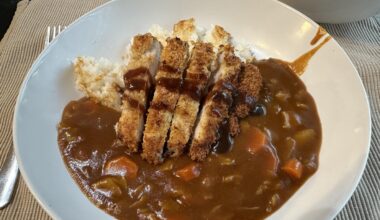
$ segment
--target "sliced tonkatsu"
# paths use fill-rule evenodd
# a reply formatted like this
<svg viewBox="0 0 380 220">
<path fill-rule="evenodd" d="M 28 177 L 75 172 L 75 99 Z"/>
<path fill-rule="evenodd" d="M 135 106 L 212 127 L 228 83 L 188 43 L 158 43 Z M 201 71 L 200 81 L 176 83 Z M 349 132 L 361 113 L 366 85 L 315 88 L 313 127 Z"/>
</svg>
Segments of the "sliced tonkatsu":
<svg viewBox="0 0 380 220">
<path fill-rule="evenodd" d="M 126 71 L 124 77 L 125 88 L 122 99 L 122 112 L 119 121 L 115 127 L 119 139 L 127 148 L 131 152 L 137 152 L 142 135 L 147 104 L 149 91 L 153 84 L 153 77 L 155 76 L 159 62 L 159 59 L 161 51 L 161 46 L 157 39 L 148 33 L 143 35 L 138 35 L 133 38 L 126 57 L 127 61 Z"/>
<path fill-rule="evenodd" d="M 168 133 L 172 119 L 175 107 L 179 97 L 179 93 L 182 82 L 182 76 L 187 64 L 188 56 L 188 43 L 177 38 L 169 38 L 166 45 L 163 49 L 160 62 L 159 69 L 156 75 L 156 86 L 153 97 L 148 112 L 144 133 L 142 147 L 143 148 L 142 157 L 150 163 L 156 164 L 163 161 L 163 152 L 164 146 Z"/>
<path fill-rule="evenodd" d="M 203 95 L 211 74 L 211 68 L 212 64 L 215 60 L 216 55 L 213 50 L 213 47 L 211 43 L 197 42 L 194 47 L 189 61 L 189 65 L 186 71 L 186 74 L 180 96 L 177 102 L 171 126 L 169 138 L 167 144 L 169 155 L 173 157 L 181 155 L 192 133 L 199 109 L 201 99 Z"/>
<path fill-rule="evenodd" d="M 255 65 L 255 59 L 238 44 L 235 50 L 231 35 L 220 26 L 216 25 L 206 31 L 196 26 L 194 18 L 190 18 L 176 23 L 173 27 L 173 31 L 169 32 L 158 27 L 152 28 L 151 33 L 136 35 L 128 46 L 124 57 L 124 63 L 114 63 L 103 58 L 99 59 L 88 57 L 78 57 L 74 62 L 77 87 L 93 100 L 122 113 L 115 127 L 118 143 L 124 145 L 127 151 L 132 153 L 136 152 L 141 153 L 142 158 L 153 164 L 161 163 L 165 156 L 177 157 L 186 152 L 194 160 L 200 161 L 204 160 L 212 147 L 217 148 L 218 144 L 223 141 L 220 137 L 234 137 L 240 132 L 239 120 L 248 116 L 255 106 L 262 84 L 262 77 L 258 69 Z"/>
<path fill-rule="evenodd" d="M 229 110 L 233 103 L 233 95 L 241 68 L 241 60 L 234 54 L 234 50 L 232 46 L 220 46 L 219 59 L 220 65 L 218 70 L 214 77 L 215 83 L 208 95 L 201 111 L 199 121 L 196 127 L 189 152 L 191 159 L 201 161 L 205 159 L 209 152 L 213 144 L 215 144 L 218 139 L 218 131 L 223 121 L 228 118 L 230 113 Z"/>
<path fill-rule="evenodd" d="M 227 45 L 231 43 L 231 34 L 226 31 L 223 27 L 216 25 L 213 28 L 206 32 L 206 33 L 204 37 L 204 41 L 212 43 L 215 48 L 218 49 L 220 45 Z"/>
<path fill-rule="evenodd" d="M 181 20 L 174 25 L 173 28 L 173 36 L 176 37 L 180 38 L 181 40 L 186 41 L 190 44 L 192 44 L 198 41 L 199 37 L 197 33 L 195 22 L 195 21 L 193 18 L 189 18 L 191 19 Z"/>
<path fill-rule="evenodd" d="M 240 131 L 238 124 L 238 120 L 247 117 L 250 113 L 252 109 L 255 105 L 257 100 L 258 100 L 260 91 L 262 86 L 262 76 L 257 66 L 249 62 L 248 62 L 242 66 L 242 70 L 239 75 L 239 79 L 236 96 L 234 100 L 233 110 L 230 117 L 229 122 L 230 128 L 230 132 L 232 136 L 236 136 Z"/>
<path fill-rule="evenodd" d="M 237 98 L 235 99 L 234 110 L 235 115 L 240 118 L 244 118 L 248 116 L 252 108 L 255 104 L 259 97 L 260 90 L 262 86 L 262 77 L 260 72 L 257 66 L 251 63 L 246 63 L 243 67 L 241 72 L 239 76 L 239 82 L 237 88 Z"/>
</svg>

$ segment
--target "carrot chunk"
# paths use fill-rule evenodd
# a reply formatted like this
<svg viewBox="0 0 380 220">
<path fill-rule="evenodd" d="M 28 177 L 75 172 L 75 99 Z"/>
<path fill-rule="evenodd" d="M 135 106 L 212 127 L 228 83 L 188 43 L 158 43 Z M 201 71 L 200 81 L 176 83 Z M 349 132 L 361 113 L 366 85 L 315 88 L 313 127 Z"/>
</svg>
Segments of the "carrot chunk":
<svg viewBox="0 0 380 220">
<path fill-rule="evenodd" d="M 105 167 L 105 172 L 104 172 L 106 175 L 123 176 L 127 178 L 132 179 L 136 178 L 138 170 L 138 167 L 135 162 L 134 162 L 125 156 L 121 156 L 121 157 L 116 158 L 108 162 Z"/>
<path fill-rule="evenodd" d="M 192 163 L 179 170 L 175 171 L 174 175 L 184 180 L 185 181 L 189 181 L 200 176 L 200 165 L 196 163 Z"/>
<path fill-rule="evenodd" d="M 277 153 L 268 141 L 267 138 L 266 134 L 256 127 L 251 127 L 247 130 L 248 142 L 247 149 L 250 154 L 257 156 L 263 165 L 263 168 L 271 173 L 275 174 L 277 173 L 278 165 L 279 162 Z"/>
<path fill-rule="evenodd" d="M 301 178 L 303 170 L 303 166 L 301 162 L 299 160 L 295 159 L 290 159 L 290 160 L 286 162 L 284 166 L 282 166 L 281 170 L 282 170 L 286 173 L 293 178 L 297 179 Z"/>
<path fill-rule="evenodd" d="M 248 149 L 249 153 L 254 154 L 258 153 L 264 146 L 266 143 L 267 142 L 265 133 L 264 133 L 259 129 L 255 127 L 252 127 L 249 132 L 251 141 L 248 146 Z"/>
</svg>

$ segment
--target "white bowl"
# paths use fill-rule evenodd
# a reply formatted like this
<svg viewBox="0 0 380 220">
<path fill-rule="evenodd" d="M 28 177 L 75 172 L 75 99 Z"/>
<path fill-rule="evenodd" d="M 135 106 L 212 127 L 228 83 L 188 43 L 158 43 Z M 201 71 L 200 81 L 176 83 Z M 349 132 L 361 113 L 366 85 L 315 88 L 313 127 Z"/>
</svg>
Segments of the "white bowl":
<svg viewBox="0 0 380 220">
<path fill-rule="evenodd" d="M 57 125 L 64 107 L 68 102 L 81 96 L 75 89 L 71 61 L 78 55 L 102 56 L 115 60 L 119 60 L 125 46 L 133 35 L 146 32 L 151 25 L 155 23 L 163 25 L 169 28 L 180 19 L 194 17 L 202 27 L 212 24 L 219 24 L 223 26 L 236 37 L 253 43 L 257 49 L 268 56 L 289 60 L 292 60 L 311 48 L 309 42 L 316 32 L 318 27 L 314 22 L 300 13 L 276 1 L 264 0 L 243 0 L 238 3 L 227 0 L 195 0 L 191 1 L 169 0 L 152 1 L 146 0 L 135 1 L 116 0 L 108 3 L 87 14 L 72 24 L 45 49 L 34 63 L 26 77 L 20 91 L 16 106 L 14 118 L 14 137 L 15 151 L 22 175 L 32 193 L 46 211 L 55 219 L 111 219 L 111 217 L 93 205 L 80 190 L 66 169 L 60 154 L 57 142 Z M 316 102 L 322 124 L 323 138 L 320 155 L 320 166 L 317 172 L 292 196 L 290 200 L 268 219 L 332 219 L 353 193 L 364 169 L 369 149 L 370 131 L 370 115 L 366 94 L 359 76 L 346 54 L 335 41 L 331 40 L 314 56 L 302 78 Z"/>
<path fill-rule="evenodd" d="M 380 0 L 279 0 L 291 6 L 318 22 L 325 23 L 340 23 L 356 21 L 362 19 L 375 15 L 380 13 Z"/>
</svg>

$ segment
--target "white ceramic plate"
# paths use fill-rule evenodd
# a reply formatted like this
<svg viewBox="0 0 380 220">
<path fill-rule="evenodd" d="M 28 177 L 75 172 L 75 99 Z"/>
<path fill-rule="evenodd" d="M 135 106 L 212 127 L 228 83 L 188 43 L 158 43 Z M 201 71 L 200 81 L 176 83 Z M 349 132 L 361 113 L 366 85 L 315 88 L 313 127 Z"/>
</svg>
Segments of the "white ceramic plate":
<svg viewBox="0 0 380 220">
<path fill-rule="evenodd" d="M 197 0 L 189 1 L 171 0 L 149 1 L 116 0 L 102 6 L 82 17 L 71 25 L 43 51 L 30 70 L 22 86 L 17 102 L 14 119 L 14 141 L 16 154 L 23 177 L 33 194 L 48 213 L 55 219 L 112 219 L 105 213 L 96 207 L 85 197 L 67 171 L 61 158 L 57 142 L 57 125 L 64 107 L 69 101 L 80 97 L 79 93 L 74 89 L 71 62 L 78 55 L 102 56 L 117 60 L 131 37 L 136 34 L 146 32 L 151 25 L 155 23 L 163 25 L 170 29 L 173 24 L 180 19 L 194 17 L 201 26 L 207 26 L 211 24 L 220 24 L 237 38 L 244 39 L 255 44 L 257 49 L 267 55 L 287 60 L 292 60 L 312 47 L 308 44 L 317 31 L 317 24 L 298 12 L 276 1 L 266 0 L 243 0 L 238 2 L 226 0 Z M 316 101 L 322 125 L 323 135 L 319 169 L 287 203 L 269 219 L 332 219 L 351 196 L 360 178 L 365 166 L 369 149 L 370 131 L 370 115 L 366 94 L 358 74 L 350 60 L 339 45 L 333 39 L 314 56 L 302 78 Z"/>
</svg>

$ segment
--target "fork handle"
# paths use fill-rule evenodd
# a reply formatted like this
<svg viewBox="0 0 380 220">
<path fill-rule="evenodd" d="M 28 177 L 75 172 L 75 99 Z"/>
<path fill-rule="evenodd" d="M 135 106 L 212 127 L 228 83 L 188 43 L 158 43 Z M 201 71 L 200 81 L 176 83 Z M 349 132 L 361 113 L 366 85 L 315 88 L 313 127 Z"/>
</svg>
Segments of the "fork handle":
<svg viewBox="0 0 380 220">
<path fill-rule="evenodd" d="M 18 167 L 16 158 L 12 148 L 11 148 L 8 153 L 4 164 L 0 171 L 0 209 L 6 207 L 9 203 L 12 197 L 16 183 L 18 175 Z"/>
</svg>

